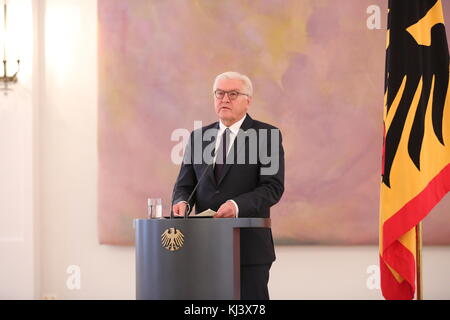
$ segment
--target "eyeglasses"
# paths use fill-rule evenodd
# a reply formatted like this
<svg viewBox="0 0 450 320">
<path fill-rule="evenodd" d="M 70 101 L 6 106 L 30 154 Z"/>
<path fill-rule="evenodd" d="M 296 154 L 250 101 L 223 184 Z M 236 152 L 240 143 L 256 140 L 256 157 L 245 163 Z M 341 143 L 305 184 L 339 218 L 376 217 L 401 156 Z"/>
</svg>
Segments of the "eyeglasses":
<svg viewBox="0 0 450 320">
<path fill-rule="evenodd" d="M 226 91 L 218 89 L 214 91 L 214 94 L 216 98 L 221 100 L 224 98 L 225 94 L 227 94 L 229 99 L 232 100 L 236 100 L 240 94 L 241 95 L 250 96 L 247 94 L 245 94 L 235 90 Z"/>
</svg>

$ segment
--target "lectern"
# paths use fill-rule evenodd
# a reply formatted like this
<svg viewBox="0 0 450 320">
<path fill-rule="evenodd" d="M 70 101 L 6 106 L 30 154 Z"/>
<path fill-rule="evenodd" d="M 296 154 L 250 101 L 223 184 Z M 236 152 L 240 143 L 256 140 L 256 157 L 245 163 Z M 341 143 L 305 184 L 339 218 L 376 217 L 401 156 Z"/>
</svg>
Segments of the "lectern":
<svg viewBox="0 0 450 320">
<path fill-rule="evenodd" d="M 240 299 L 240 228 L 270 228 L 270 219 L 256 218 L 203 218 L 152 219 L 135 219 L 134 223 L 136 235 L 135 239 L 136 261 L 136 299 L 142 299 L 175 300 L 179 299 L 192 300 L 227 300 Z"/>
</svg>

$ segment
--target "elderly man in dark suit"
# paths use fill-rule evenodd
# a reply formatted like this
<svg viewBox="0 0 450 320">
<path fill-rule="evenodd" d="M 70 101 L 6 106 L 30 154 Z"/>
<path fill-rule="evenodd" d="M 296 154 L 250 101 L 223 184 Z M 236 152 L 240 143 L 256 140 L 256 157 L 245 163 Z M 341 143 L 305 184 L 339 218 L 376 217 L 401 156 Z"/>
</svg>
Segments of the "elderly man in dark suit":
<svg viewBox="0 0 450 320">
<path fill-rule="evenodd" d="M 253 92 L 252 83 L 247 76 L 234 72 L 227 72 L 217 76 L 213 85 L 215 111 L 220 121 L 192 132 L 185 153 L 184 159 L 173 192 L 173 211 L 175 216 L 184 216 L 195 205 L 196 213 L 209 209 L 217 211 L 213 218 L 257 217 L 270 218 L 270 207 L 279 201 L 284 191 L 284 154 L 280 130 L 270 125 L 253 119 L 246 113 L 252 101 Z M 271 229 L 241 229 L 241 300 L 269 299 L 268 284 L 270 267 L 275 258 Z M 189 196 L 193 191 L 198 181 L 200 181 L 193 197 L 189 201 Z"/>
</svg>

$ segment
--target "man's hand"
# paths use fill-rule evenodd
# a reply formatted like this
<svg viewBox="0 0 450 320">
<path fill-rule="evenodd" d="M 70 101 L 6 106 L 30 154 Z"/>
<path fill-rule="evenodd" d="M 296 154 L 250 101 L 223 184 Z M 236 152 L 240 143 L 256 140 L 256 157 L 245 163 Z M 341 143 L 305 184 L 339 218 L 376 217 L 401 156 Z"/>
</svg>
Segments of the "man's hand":
<svg viewBox="0 0 450 320">
<path fill-rule="evenodd" d="M 173 210 L 174 216 L 184 216 L 186 212 L 187 207 L 187 203 L 183 201 L 181 201 L 174 205 L 173 206 Z"/>
<path fill-rule="evenodd" d="M 231 201 L 227 201 L 221 205 L 218 210 L 214 216 L 214 218 L 235 218 L 236 216 L 236 207 Z"/>
</svg>

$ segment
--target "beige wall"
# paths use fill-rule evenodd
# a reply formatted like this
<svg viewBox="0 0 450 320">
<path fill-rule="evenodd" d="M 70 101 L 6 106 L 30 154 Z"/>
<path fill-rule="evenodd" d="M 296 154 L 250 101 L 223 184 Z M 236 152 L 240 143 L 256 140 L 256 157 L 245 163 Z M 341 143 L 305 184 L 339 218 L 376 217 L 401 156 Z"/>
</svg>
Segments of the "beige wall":
<svg viewBox="0 0 450 320">
<path fill-rule="evenodd" d="M 373 266 L 378 268 L 378 247 L 373 246 L 367 247 L 339 247 L 307 246 L 305 247 L 285 247 L 277 248 L 278 259 L 272 268 L 270 283 L 271 296 L 275 299 L 382 299 L 381 293 L 379 289 L 379 274 L 374 272 Z M 450 299 L 450 275 L 448 271 L 450 267 L 450 247 L 426 247 L 423 252 L 424 266 L 424 298 L 429 299 Z"/>
<path fill-rule="evenodd" d="M 132 248 L 111 247 L 99 245 L 97 239 L 97 61 L 97 14 L 96 1 L 88 0 L 45 0 L 45 68 L 43 78 L 45 82 L 44 103 L 42 104 L 40 129 L 41 141 L 40 160 L 41 186 L 42 294 L 50 294 L 62 299 L 129 299 L 134 297 L 134 253 Z M 67 268 L 72 265 L 80 266 L 81 275 L 81 290 L 69 290 L 66 285 L 68 277 Z"/>
<path fill-rule="evenodd" d="M 12 25 L 10 29 L 19 37 L 8 43 L 7 52 L 19 52 L 22 61 L 19 76 L 20 82 L 12 86 L 14 90 L 7 93 L 0 91 L 0 300 L 11 296 L 23 299 L 33 298 L 38 293 L 38 281 L 37 236 L 36 229 L 38 225 L 34 201 L 35 184 L 36 180 L 34 176 L 36 159 L 34 151 L 35 145 L 34 133 L 37 101 L 35 93 L 36 87 L 32 76 L 33 62 L 33 44 L 32 11 L 31 0 L 18 0 L 8 6 L 8 16 L 10 21 L 21 22 Z M 17 64 L 9 65 L 11 73 L 16 71 Z M 7 61 L 15 61 L 18 56 L 8 56 Z M 1 62 L 3 59 L 3 42 L 1 48 Z M 0 70 L 3 77 L 3 66 Z"/>
<path fill-rule="evenodd" d="M 134 248 L 99 245 L 97 239 L 97 33 L 97 9 L 95 0 L 43 0 L 37 2 L 40 6 L 37 11 L 45 21 L 45 31 L 41 39 L 45 54 L 37 71 L 41 85 L 38 128 L 39 147 L 35 154 L 39 155 L 38 164 L 39 187 L 36 193 L 39 198 L 36 210 L 40 213 L 39 224 L 38 254 L 40 258 L 40 272 L 26 281 L 40 281 L 40 286 L 36 298 L 46 296 L 61 299 L 134 299 L 135 281 Z M 271 297 L 275 299 L 381 299 L 380 291 L 376 289 L 370 290 L 367 286 L 376 275 L 366 273 L 369 266 L 378 264 L 378 247 L 313 247 L 277 247 L 277 259 L 272 268 L 270 283 Z M 426 248 L 424 253 L 425 269 L 425 298 L 450 299 L 450 248 Z M 70 276 L 66 269 L 73 265 L 81 267 L 80 289 L 70 290 L 66 284 Z M 6 264 L 8 256 L 2 250 L 0 258 L 3 267 L 14 268 L 21 262 L 28 263 L 26 257 L 19 261 L 11 260 Z M 19 298 L 24 296 L 0 286 L 0 298 Z M 5 160 L 0 158 L 0 167 L 5 166 Z M 26 283 L 16 283 L 20 290 L 20 286 L 27 287 Z"/>
</svg>

